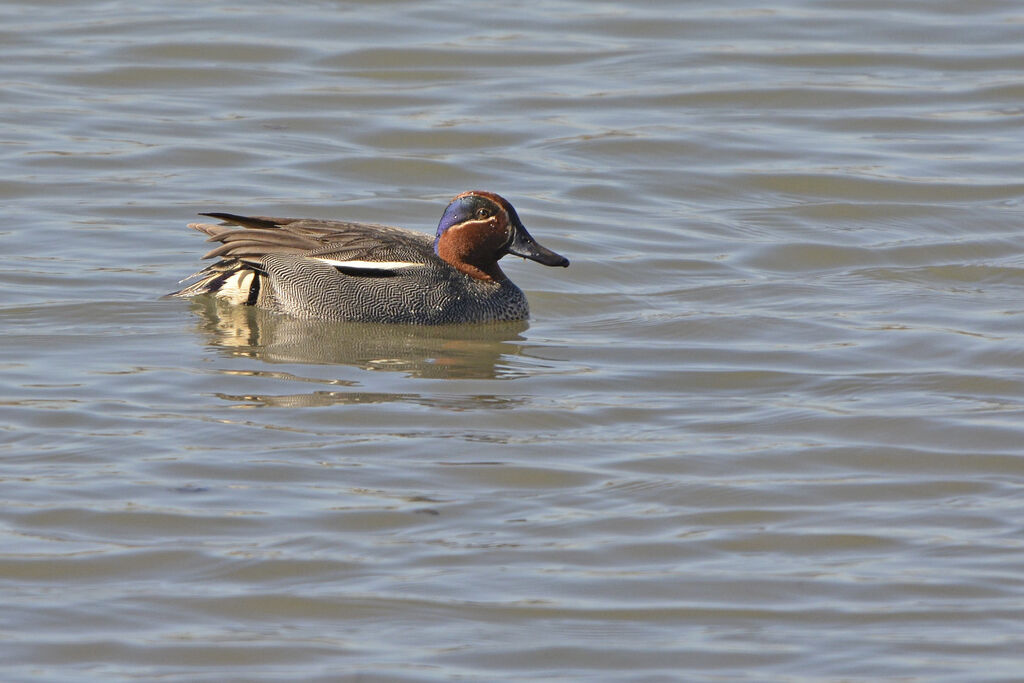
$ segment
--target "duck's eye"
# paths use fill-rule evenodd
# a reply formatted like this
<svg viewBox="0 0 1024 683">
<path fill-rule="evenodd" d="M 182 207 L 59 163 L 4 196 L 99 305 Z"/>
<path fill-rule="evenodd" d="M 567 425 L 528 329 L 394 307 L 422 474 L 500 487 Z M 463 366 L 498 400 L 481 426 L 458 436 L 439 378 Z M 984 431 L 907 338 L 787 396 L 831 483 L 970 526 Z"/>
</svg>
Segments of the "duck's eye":
<svg viewBox="0 0 1024 683">
<path fill-rule="evenodd" d="M 491 217 L 492 213 L 489 209 L 485 208 L 479 208 L 476 212 L 476 217 L 480 219 L 485 219 Z"/>
</svg>

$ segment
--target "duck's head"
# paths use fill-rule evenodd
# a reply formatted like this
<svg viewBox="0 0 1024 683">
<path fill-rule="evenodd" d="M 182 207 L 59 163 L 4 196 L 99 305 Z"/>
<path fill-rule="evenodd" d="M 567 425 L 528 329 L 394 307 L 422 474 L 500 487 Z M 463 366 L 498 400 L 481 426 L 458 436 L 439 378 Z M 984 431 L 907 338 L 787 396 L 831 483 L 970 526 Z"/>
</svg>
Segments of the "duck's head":
<svg viewBox="0 0 1024 683">
<path fill-rule="evenodd" d="M 569 265 L 568 259 L 540 245 L 530 236 L 511 204 L 499 195 L 483 191 L 469 191 L 456 196 L 445 210 L 438 227 L 434 245 L 435 254 L 460 271 L 478 279 L 499 281 L 506 278 L 496 262 L 507 254 L 511 254 L 532 260 L 544 265 L 565 267 Z"/>
</svg>

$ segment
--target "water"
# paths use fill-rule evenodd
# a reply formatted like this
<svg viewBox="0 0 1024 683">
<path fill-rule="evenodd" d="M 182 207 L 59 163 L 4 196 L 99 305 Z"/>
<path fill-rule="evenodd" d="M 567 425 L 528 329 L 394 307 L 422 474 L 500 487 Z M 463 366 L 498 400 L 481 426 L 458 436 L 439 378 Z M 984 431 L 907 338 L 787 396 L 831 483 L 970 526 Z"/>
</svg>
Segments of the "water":
<svg viewBox="0 0 1024 683">
<path fill-rule="evenodd" d="M 537 3 L 178 3 L 53 1 L 0 6 L 3 207 L 0 392 L 0 678 L 7 680 L 781 680 L 1019 680 L 1024 670 L 1024 339 L 1022 205 L 1024 13 L 1017 2 Z M 159 298 L 198 267 L 203 241 L 184 225 L 210 210 L 387 222 L 432 232 L 449 197 L 471 188 L 508 196 L 537 240 L 573 260 L 568 271 L 512 260 L 504 268 L 528 293 L 534 314 L 528 325 L 424 329 L 306 323 L 251 310 Z"/>
</svg>

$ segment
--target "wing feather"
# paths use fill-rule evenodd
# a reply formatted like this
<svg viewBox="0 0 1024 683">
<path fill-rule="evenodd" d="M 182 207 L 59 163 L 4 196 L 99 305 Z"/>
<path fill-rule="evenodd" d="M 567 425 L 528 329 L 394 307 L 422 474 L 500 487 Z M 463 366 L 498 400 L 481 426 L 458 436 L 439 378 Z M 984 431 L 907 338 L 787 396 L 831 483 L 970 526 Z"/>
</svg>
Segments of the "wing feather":
<svg viewBox="0 0 1024 683">
<path fill-rule="evenodd" d="M 340 269 L 354 274 L 391 273 L 427 263 L 433 257 L 432 238 L 426 234 L 391 226 L 340 221 L 263 217 L 249 217 L 220 212 L 201 214 L 225 221 L 226 225 L 196 223 L 189 226 L 208 235 L 208 241 L 221 243 L 202 257 L 242 260 L 252 262 L 271 254 L 300 254 L 323 260 Z"/>
</svg>

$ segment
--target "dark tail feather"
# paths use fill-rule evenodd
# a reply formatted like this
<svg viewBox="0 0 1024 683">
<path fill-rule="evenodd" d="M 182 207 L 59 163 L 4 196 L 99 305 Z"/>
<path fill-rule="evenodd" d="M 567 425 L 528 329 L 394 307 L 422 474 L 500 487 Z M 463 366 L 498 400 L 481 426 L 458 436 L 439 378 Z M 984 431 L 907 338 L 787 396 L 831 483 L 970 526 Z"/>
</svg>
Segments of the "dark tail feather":
<svg viewBox="0 0 1024 683">
<path fill-rule="evenodd" d="M 295 219 L 269 219 L 261 217 L 250 217 L 227 213 L 217 212 L 201 213 L 200 215 L 216 218 L 225 222 L 252 229 L 275 230 L 279 229 L 282 221 L 287 222 Z"/>
</svg>

